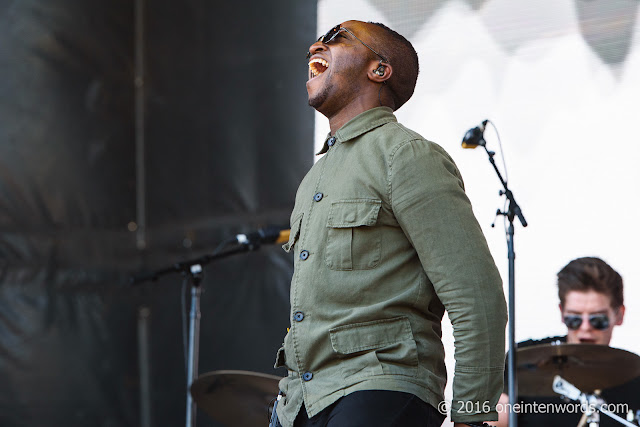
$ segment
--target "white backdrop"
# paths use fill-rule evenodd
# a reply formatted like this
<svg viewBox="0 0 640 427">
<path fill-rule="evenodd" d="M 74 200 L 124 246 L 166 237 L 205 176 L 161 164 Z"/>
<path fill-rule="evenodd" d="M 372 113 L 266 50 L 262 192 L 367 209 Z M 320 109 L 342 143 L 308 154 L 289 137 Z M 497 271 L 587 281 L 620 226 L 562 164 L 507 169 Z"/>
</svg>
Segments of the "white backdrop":
<svg viewBox="0 0 640 427">
<path fill-rule="evenodd" d="M 560 321 L 555 275 L 569 260 L 583 256 L 600 256 L 624 276 L 627 313 L 623 325 L 616 328 L 611 345 L 640 353 L 640 295 L 639 226 L 640 136 L 638 129 L 640 118 L 640 26 L 637 0 L 395 0 L 318 0 L 318 33 L 349 19 L 382 22 L 406 36 L 418 51 L 421 69 L 414 97 L 396 113 L 399 121 L 444 147 L 452 155 L 463 175 L 468 193 L 508 291 L 508 265 L 505 232 L 502 219 L 491 229 L 495 213 L 504 203 L 497 193 L 501 186 L 483 149 L 463 150 L 460 145 L 464 132 L 489 118 L 499 130 L 508 170 L 509 184 L 530 226 L 524 228 L 516 221 L 516 340 L 564 334 L 566 330 Z M 453 343 L 451 326 L 446 318 L 443 331 L 449 373 L 453 372 Z M 329 130 L 326 117 L 316 114 L 316 153 Z M 490 126 L 485 134 L 489 149 L 496 151 L 498 164 L 502 166 L 496 134 Z M 451 381 L 449 377 L 446 399 L 451 398 Z"/>
</svg>

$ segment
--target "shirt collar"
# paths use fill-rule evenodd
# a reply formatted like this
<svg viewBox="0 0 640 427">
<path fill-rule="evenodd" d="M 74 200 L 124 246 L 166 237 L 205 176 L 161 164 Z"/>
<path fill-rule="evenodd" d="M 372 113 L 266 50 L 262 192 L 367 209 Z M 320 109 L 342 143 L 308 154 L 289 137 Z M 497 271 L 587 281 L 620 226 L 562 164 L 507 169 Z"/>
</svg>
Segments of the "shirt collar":
<svg viewBox="0 0 640 427">
<path fill-rule="evenodd" d="M 336 144 L 348 141 L 357 137 L 387 123 L 397 121 L 392 109 L 388 107 L 377 107 L 366 111 L 358 115 L 349 121 L 336 131 L 335 138 Z M 329 149 L 328 140 L 332 137 L 330 133 L 326 137 L 321 151 L 316 154 L 319 155 L 326 153 Z"/>
</svg>

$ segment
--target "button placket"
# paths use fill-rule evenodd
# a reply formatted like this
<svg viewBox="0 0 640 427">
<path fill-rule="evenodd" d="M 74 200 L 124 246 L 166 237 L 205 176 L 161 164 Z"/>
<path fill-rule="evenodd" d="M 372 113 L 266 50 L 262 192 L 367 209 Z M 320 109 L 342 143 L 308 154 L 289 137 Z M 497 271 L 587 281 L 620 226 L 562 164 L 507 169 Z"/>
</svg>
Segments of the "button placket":
<svg viewBox="0 0 640 427">
<path fill-rule="evenodd" d="M 309 201 L 308 209 L 306 211 L 305 215 L 308 221 L 306 226 L 301 228 L 300 238 L 298 242 L 302 250 L 300 251 L 299 258 L 301 262 L 308 260 L 310 256 L 309 250 L 303 249 L 306 244 L 307 229 L 312 220 L 315 203 L 322 201 L 326 195 L 319 190 L 325 179 L 325 170 L 327 166 L 326 162 L 331 156 L 333 150 L 328 150 L 325 156 L 321 171 L 315 183 L 315 191 L 313 194 L 313 201 Z M 300 334 L 297 324 L 305 319 L 306 315 L 301 311 L 296 311 L 293 316 L 294 323 L 291 328 L 292 338 L 295 348 L 297 349 L 299 345 L 303 345 L 304 339 Z M 295 278 L 292 284 L 292 302 L 294 307 L 298 305 L 298 288 L 300 285 L 300 272 L 304 270 L 301 268 L 294 273 Z M 295 359 L 298 366 L 304 366 L 306 363 L 306 357 L 295 350 Z M 308 371 L 303 373 L 298 371 L 303 382 L 311 381 L 313 377 L 313 373 Z M 336 145 L 337 140 L 334 136 L 326 140 L 329 147 Z"/>
</svg>

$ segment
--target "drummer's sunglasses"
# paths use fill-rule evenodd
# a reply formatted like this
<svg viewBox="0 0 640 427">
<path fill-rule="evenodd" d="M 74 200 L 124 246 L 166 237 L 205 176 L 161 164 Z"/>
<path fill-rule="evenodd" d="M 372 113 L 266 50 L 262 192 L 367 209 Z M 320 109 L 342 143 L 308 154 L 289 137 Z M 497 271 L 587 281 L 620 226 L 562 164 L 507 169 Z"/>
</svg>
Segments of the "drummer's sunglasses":
<svg viewBox="0 0 640 427">
<path fill-rule="evenodd" d="M 385 62 L 389 62 L 387 59 L 378 53 L 368 45 L 361 40 L 352 32 L 346 28 L 341 26 L 341 23 L 332 28 L 324 35 L 317 39 L 324 44 L 328 43 L 335 39 L 340 32 L 346 32 L 353 36 L 357 40 L 379 57 Z M 311 55 L 309 51 L 307 54 L 307 59 L 309 59 Z"/>
<path fill-rule="evenodd" d="M 593 314 L 589 316 L 589 323 L 594 329 L 599 330 L 604 330 L 609 328 L 610 322 L 608 316 L 605 314 Z M 583 317 L 580 315 L 565 315 L 564 318 L 564 322 L 568 329 L 573 330 L 579 329 L 583 321 Z"/>
</svg>

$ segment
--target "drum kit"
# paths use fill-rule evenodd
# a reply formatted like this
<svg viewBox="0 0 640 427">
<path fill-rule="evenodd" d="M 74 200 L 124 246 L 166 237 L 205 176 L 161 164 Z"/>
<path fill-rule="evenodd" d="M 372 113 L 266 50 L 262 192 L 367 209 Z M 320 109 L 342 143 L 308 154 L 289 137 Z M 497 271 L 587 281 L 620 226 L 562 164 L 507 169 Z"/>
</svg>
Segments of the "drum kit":
<svg viewBox="0 0 640 427">
<path fill-rule="evenodd" d="M 517 349 L 517 373 L 519 394 L 529 396 L 562 396 L 567 400 L 579 402 L 584 409 L 580 426 L 598 427 L 600 413 L 612 418 L 618 423 L 627 426 L 638 426 L 639 411 L 634 412 L 632 407 L 623 417 L 608 410 L 605 400 L 593 391 L 619 386 L 640 376 L 640 357 L 634 353 L 606 346 L 591 344 L 560 344 L 538 345 Z M 279 376 L 244 371 L 222 370 L 201 375 L 192 383 L 191 394 L 197 406 L 217 422 L 230 427 L 268 426 L 269 412 L 277 395 Z M 634 392 L 640 394 L 640 389 Z"/>
<path fill-rule="evenodd" d="M 634 353 L 604 345 L 552 343 L 521 348 L 516 351 L 517 368 L 518 394 L 522 396 L 560 396 L 566 401 L 574 401 L 578 403 L 583 414 L 578 426 L 598 427 L 600 422 L 600 414 L 604 414 L 620 424 L 628 426 L 639 426 L 640 411 L 634 411 L 628 404 L 624 405 L 626 412 L 622 417 L 609 410 L 609 405 L 600 395 L 601 390 L 619 386 L 640 377 L 640 357 Z M 635 400 L 640 397 L 640 380 L 635 391 Z"/>
<path fill-rule="evenodd" d="M 191 386 L 191 393 L 197 406 L 213 419 L 225 426 L 232 427 L 239 427 L 268 426 L 270 415 L 269 411 L 278 393 L 278 383 L 281 377 L 265 374 L 246 371 L 222 370 L 200 375 Z"/>
</svg>

